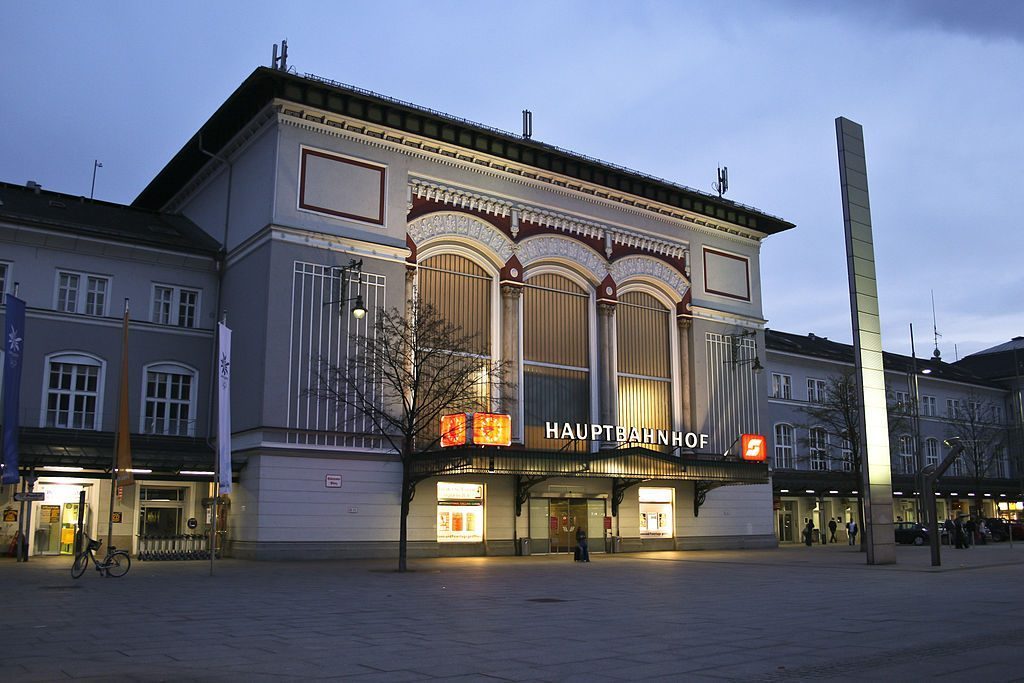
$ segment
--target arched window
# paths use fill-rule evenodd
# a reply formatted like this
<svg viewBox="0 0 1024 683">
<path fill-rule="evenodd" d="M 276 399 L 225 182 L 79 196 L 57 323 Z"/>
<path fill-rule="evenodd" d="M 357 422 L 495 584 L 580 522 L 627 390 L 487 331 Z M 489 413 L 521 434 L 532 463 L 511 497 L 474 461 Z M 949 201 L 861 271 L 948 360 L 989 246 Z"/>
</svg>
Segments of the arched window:
<svg viewBox="0 0 1024 683">
<path fill-rule="evenodd" d="M 525 284 L 523 296 L 523 396 L 525 442 L 528 447 L 554 450 L 567 445 L 564 441 L 546 439 L 545 422 L 572 423 L 590 423 L 590 384 L 589 319 L 590 297 L 587 291 L 568 277 L 555 273 L 543 273 L 531 277 Z M 579 441 L 567 446 L 567 450 L 589 451 L 589 442 Z"/>
<path fill-rule="evenodd" d="M 809 432 L 809 452 L 811 469 L 817 471 L 826 471 L 830 470 L 830 465 L 828 455 L 828 436 L 826 431 L 821 428 L 812 428 Z"/>
<path fill-rule="evenodd" d="M 775 425 L 774 469 L 793 469 L 794 428 L 788 424 L 781 423 Z"/>
<path fill-rule="evenodd" d="M 195 436 L 195 400 L 197 392 L 195 371 L 182 365 L 173 363 L 162 363 L 146 366 L 145 371 L 144 404 L 142 414 L 141 432 L 147 434 L 182 436 Z"/>
<path fill-rule="evenodd" d="M 101 396 L 104 362 L 94 356 L 72 353 L 60 353 L 47 358 L 47 384 L 44 396 L 43 426 L 55 428 L 98 430 L 102 429 Z"/>
<path fill-rule="evenodd" d="M 670 312 L 659 300 L 647 293 L 635 291 L 621 294 L 616 310 L 618 418 L 619 424 L 660 430 L 672 430 L 671 360 L 670 353 Z"/>
</svg>

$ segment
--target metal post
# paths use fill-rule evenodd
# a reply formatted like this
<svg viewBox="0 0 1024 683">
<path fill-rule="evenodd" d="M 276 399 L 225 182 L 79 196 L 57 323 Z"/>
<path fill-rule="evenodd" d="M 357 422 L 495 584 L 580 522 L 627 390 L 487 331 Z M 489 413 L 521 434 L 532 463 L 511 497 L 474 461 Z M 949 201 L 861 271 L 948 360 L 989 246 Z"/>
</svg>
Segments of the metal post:
<svg viewBox="0 0 1024 683">
<path fill-rule="evenodd" d="M 79 492 L 79 501 L 77 525 L 78 529 L 73 542 L 73 548 L 74 558 L 82 551 L 81 542 L 84 532 L 85 491 L 84 489 Z"/>
<path fill-rule="evenodd" d="M 935 467 L 928 466 L 922 471 L 926 492 L 930 499 L 929 511 L 933 518 L 938 516 L 934 499 L 935 483 L 955 461 L 963 451 L 963 445 L 958 437 L 944 441 L 945 445 L 951 449 L 949 454 Z M 929 536 L 930 541 L 932 566 L 941 566 L 940 552 L 941 534 L 937 526 Z"/>
<path fill-rule="evenodd" d="M 20 503 L 18 530 L 16 540 L 16 561 L 19 563 L 25 561 L 24 555 L 22 547 L 26 537 L 25 526 L 25 521 L 26 501 L 22 500 Z M 21 483 L 21 492 L 25 494 L 27 482 L 23 477 Z"/>
</svg>

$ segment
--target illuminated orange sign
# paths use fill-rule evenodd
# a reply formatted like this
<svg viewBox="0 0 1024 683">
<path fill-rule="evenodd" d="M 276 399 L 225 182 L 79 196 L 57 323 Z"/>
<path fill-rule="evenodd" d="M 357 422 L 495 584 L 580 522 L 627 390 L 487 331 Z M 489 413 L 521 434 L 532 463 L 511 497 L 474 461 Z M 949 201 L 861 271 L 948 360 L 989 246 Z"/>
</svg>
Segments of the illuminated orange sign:
<svg viewBox="0 0 1024 683">
<path fill-rule="evenodd" d="M 765 461 L 767 458 L 767 446 L 765 437 L 760 435 L 750 434 L 742 434 L 742 459 L 750 461 Z"/>
<path fill-rule="evenodd" d="M 473 413 L 473 441 L 475 445 L 509 446 L 511 442 L 511 420 L 510 415 L 504 414 L 480 413 Z"/>
<path fill-rule="evenodd" d="M 467 429 L 467 415 L 464 413 L 445 415 L 441 417 L 441 447 L 448 447 L 462 445 L 466 445 Z"/>
</svg>

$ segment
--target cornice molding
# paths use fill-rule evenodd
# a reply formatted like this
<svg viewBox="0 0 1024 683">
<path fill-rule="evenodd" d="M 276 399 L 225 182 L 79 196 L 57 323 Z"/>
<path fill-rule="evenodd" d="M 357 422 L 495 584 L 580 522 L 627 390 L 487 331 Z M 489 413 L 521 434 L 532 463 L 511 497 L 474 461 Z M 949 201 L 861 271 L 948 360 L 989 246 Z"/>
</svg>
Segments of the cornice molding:
<svg viewBox="0 0 1024 683">
<path fill-rule="evenodd" d="M 604 206 L 611 206 L 626 213 L 662 221 L 676 229 L 683 228 L 747 244 L 764 240 L 764 234 L 671 206 L 584 182 L 577 179 L 519 164 L 471 150 L 389 128 L 317 109 L 308 110 L 286 100 L 276 100 L 269 105 L 276 110 L 279 122 L 306 130 L 355 141 L 371 146 L 394 151 L 442 165 L 454 167 L 499 178 L 505 181 L 539 188 L 565 196 Z"/>
</svg>

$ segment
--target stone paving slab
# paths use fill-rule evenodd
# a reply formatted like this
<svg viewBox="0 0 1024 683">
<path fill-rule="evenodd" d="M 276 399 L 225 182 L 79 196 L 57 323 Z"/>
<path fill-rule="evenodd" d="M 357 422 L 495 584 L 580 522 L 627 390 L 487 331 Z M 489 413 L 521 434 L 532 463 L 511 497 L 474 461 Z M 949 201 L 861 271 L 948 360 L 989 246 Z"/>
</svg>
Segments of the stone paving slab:
<svg viewBox="0 0 1024 683">
<path fill-rule="evenodd" d="M 931 567 L 928 548 L 897 548 L 897 565 L 867 566 L 863 554 L 847 546 L 787 547 L 769 550 L 594 555 L 591 564 L 581 565 L 564 556 L 413 560 L 411 572 L 398 574 L 391 560 L 288 563 L 223 560 L 211 572 L 206 562 L 136 562 L 124 578 L 70 577 L 68 558 L 34 558 L 26 565 L 0 559 L 0 585 L 6 588 L 5 676 L 20 681 L 112 680 L 145 681 L 232 681 L 341 680 L 404 683 L 408 681 L 838 680 L 951 678 L 996 681 L 1023 679 L 1024 648 L 999 648 L 998 642 L 1022 642 L 1017 612 L 1024 603 L 1024 544 L 981 546 L 967 550 L 943 549 L 943 566 Z"/>
</svg>

